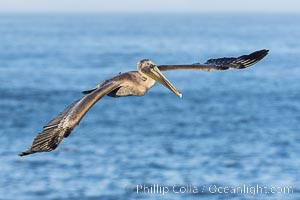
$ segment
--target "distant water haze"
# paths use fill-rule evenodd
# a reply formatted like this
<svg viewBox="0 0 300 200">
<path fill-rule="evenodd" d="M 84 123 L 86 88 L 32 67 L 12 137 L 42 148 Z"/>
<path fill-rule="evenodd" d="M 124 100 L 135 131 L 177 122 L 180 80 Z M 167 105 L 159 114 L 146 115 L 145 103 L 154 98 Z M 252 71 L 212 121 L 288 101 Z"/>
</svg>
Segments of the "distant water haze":
<svg viewBox="0 0 300 200">
<path fill-rule="evenodd" d="M 150 13 L 163 12 L 186 12 L 184 13 L 194 12 L 198 13 L 217 12 L 241 13 L 250 12 L 273 13 L 273 12 L 288 13 L 292 12 L 296 13 L 300 11 L 300 2 L 296 0 L 253 0 L 249 1 L 229 0 L 224 1 L 216 0 L 205 1 L 203 0 L 166 0 L 162 1 L 158 0 L 129 0 L 125 1 L 119 0 L 112 0 L 108 1 L 100 0 L 39 0 L 5 0 L 0 2 L 0 11 L 3 12 L 101 12 L 99 13 L 108 12 L 135 12 L 142 13 L 146 12 Z"/>
</svg>

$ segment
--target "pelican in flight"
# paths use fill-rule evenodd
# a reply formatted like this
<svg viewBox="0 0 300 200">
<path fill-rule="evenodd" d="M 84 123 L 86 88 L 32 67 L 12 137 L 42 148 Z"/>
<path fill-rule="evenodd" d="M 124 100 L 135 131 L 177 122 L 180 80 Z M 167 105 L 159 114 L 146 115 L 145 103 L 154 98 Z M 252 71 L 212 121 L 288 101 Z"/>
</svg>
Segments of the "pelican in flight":
<svg viewBox="0 0 300 200">
<path fill-rule="evenodd" d="M 263 50 L 256 51 L 248 55 L 244 55 L 236 58 L 232 57 L 212 59 L 207 60 L 204 64 L 197 63 L 193 64 L 173 65 L 160 65 L 158 66 L 148 59 L 141 60 L 137 64 L 138 71 L 132 71 L 124 73 L 118 75 L 103 81 L 90 90 L 83 91 L 84 96 L 70 105 L 56 117 L 43 127 L 43 131 L 36 136 L 30 148 L 22 153 L 18 155 L 23 156 L 39 152 L 48 152 L 54 150 L 59 145 L 62 140 L 70 135 L 72 131 L 79 123 L 84 116 L 94 104 L 106 95 L 112 97 L 137 96 L 143 96 L 149 89 L 153 87 L 156 81 L 160 83 L 180 97 L 182 97 L 182 95 L 162 73 L 162 71 L 173 70 L 203 70 L 207 71 L 214 70 L 241 69 L 248 67 L 256 63 L 262 59 L 268 54 L 268 50 L 263 49 Z"/>
</svg>

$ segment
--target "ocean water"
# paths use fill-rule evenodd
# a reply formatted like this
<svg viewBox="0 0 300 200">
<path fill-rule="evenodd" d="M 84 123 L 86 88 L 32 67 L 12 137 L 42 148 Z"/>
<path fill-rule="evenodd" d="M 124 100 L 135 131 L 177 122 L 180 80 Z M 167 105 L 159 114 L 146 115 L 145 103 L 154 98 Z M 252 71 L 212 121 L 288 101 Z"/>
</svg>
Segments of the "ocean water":
<svg viewBox="0 0 300 200">
<path fill-rule="evenodd" d="M 300 193 L 300 88 L 300 15 L 248 15 L 144 14 L 22 14 L 1 14 L 0 19 L 0 147 L 0 200 L 69 199 L 73 200 L 154 199 L 300 199 Z M 158 83 L 144 97 L 104 98 L 93 107 L 69 138 L 65 139 L 55 151 L 19 157 L 17 153 L 28 148 L 36 134 L 40 132 L 43 126 L 72 102 L 82 96 L 81 91 L 91 88 L 99 82 L 120 72 L 135 70 L 137 61 L 148 57 L 158 64 L 203 62 L 207 59 L 228 56 L 237 56 L 265 48 L 271 50 L 266 58 L 252 67 L 242 70 L 212 71 L 172 71 L 164 73 L 183 94 L 183 99 L 179 98 Z"/>
</svg>

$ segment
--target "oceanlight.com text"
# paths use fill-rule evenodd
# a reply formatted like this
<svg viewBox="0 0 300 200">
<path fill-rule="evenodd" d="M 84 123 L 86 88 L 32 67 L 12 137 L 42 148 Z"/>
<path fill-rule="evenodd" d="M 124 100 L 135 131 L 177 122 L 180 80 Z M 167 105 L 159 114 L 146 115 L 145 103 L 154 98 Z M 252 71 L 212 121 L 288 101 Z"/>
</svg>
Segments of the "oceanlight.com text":
<svg viewBox="0 0 300 200">
<path fill-rule="evenodd" d="M 131 186 L 126 186 L 127 190 L 133 191 L 137 194 L 156 194 L 160 195 L 175 194 L 205 194 L 203 193 L 210 194 L 224 194 L 224 195 L 228 194 L 232 195 L 237 194 L 244 194 L 253 196 L 261 194 L 273 195 L 280 194 L 284 194 L 286 195 L 293 194 L 293 187 L 289 186 L 269 186 L 261 185 L 257 184 L 251 185 L 244 184 L 239 186 L 231 186 L 212 184 L 211 185 L 207 184 L 201 186 L 197 185 L 188 184 L 184 185 L 180 185 L 176 184 L 169 186 L 161 184 L 152 184 L 148 185 L 144 184 L 138 184 Z"/>
</svg>

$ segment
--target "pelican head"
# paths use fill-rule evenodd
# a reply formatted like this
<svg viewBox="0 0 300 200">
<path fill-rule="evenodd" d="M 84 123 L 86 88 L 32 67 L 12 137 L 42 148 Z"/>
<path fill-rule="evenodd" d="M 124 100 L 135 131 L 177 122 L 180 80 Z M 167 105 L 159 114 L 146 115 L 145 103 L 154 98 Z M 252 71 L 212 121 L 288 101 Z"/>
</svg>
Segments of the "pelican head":
<svg viewBox="0 0 300 200">
<path fill-rule="evenodd" d="M 151 60 L 147 59 L 143 59 L 137 63 L 138 71 L 148 77 L 149 77 L 154 80 L 157 81 L 166 87 L 181 98 L 182 97 L 182 93 L 177 90 L 170 82 L 162 73 L 158 68 Z"/>
</svg>

